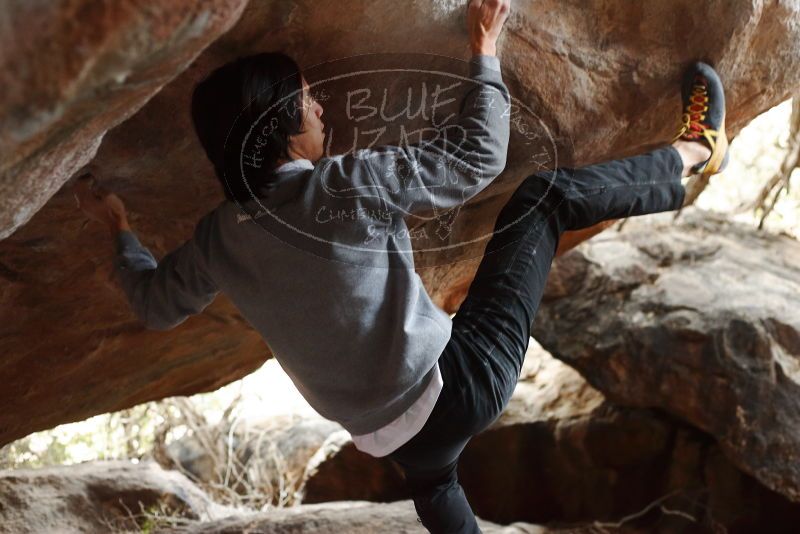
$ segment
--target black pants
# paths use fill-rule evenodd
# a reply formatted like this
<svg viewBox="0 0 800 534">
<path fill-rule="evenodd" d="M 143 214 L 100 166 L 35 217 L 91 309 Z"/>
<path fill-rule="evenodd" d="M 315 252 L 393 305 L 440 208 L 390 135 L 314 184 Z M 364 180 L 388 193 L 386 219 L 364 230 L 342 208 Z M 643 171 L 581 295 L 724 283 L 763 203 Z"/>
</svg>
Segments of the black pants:
<svg viewBox="0 0 800 534">
<path fill-rule="evenodd" d="M 561 235 L 564 231 L 582 229 L 606 220 L 673 210 L 680 208 L 686 192 L 680 181 L 684 164 L 674 146 L 666 145 L 648 153 L 580 168 L 562 168 L 535 174 L 524 180 L 499 214 L 492 237 L 465 300 L 454 317 L 451 339 L 439 359 L 444 385 L 433 411 L 422 430 L 390 456 L 403 470 L 412 493 L 417 513 L 423 524 L 431 532 L 480 533 L 474 515 L 458 482 L 456 470 L 459 456 L 470 438 L 487 427 L 498 418 L 514 391 L 529 342 L 530 330 Z"/>
</svg>

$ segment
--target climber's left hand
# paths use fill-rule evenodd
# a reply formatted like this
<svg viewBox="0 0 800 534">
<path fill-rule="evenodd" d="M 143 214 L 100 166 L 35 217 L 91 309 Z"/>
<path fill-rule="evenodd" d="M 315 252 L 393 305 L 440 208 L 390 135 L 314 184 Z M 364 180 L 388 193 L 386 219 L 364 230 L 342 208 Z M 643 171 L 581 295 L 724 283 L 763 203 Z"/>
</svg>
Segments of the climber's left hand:
<svg viewBox="0 0 800 534">
<path fill-rule="evenodd" d="M 113 235 L 122 230 L 130 229 L 127 219 L 127 213 L 123 202 L 118 196 L 99 184 L 91 173 L 86 173 L 77 178 L 73 185 L 72 190 L 78 206 L 90 218 L 106 224 Z"/>
</svg>

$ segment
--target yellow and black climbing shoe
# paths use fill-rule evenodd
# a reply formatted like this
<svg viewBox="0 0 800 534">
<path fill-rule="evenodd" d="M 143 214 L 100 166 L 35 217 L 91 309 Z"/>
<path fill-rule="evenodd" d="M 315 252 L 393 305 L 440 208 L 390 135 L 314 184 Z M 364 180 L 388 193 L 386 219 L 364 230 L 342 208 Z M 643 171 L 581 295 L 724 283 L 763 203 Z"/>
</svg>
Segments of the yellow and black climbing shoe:
<svg viewBox="0 0 800 534">
<path fill-rule="evenodd" d="M 728 165 L 729 155 L 729 146 L 725 131 L 725 99 L 723 85 L 715 70 L 710 65 L 697 61 L 685 71 L 682 88 L 683 112 L 678 130 L 672 141 L 683 140 L 705 143 L 711 150 L 712 154 L 706 161 L 698 163 L 691 168 L 692 173 L 708 176 L 721 172 Z"/>
</svg>

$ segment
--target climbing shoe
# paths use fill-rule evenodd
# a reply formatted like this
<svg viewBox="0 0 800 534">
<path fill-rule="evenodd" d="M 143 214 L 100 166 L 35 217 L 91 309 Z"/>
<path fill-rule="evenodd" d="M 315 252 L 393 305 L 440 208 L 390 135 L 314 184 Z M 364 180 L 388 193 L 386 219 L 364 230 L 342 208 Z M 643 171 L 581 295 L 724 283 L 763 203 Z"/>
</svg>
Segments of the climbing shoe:
<svg viewBox="0 0 800 534">
<path fill-rule="evenodd" d="M 708 176 L 721 172 L 727 165 L 729 160 L 729 146 L 725 131 L 725 101 L 723 85 L 718 75 L 710 65 L 697 61 L 685 71 L 682 87 L 683 112 L 677 132 L 672 141 L 683 140 L 701 142 L 710 148 L 712 153 L 708 159 L 695 165 L 691 169 L 692 173 Z"/>
</svg>

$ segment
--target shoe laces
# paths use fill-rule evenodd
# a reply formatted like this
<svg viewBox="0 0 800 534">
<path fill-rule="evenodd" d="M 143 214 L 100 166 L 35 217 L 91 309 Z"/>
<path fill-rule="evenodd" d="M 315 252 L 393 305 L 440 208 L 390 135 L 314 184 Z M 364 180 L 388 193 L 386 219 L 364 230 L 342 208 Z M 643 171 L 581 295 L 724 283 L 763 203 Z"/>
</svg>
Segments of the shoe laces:
<svg viewBox="0 0 800 534">
<path fill-rule="evenodd" d="M 709 99 L 707 91 L 707 86 L 703 83 L 693 83 L 691 95 L 682 115 L 678 131 L 674 139 L 678 139 L 697 140 L 701 138 L 703 133 L 708 127 L 703 121 L 705 120 L 709 109 L 708 103 Z"/>
</svg>

